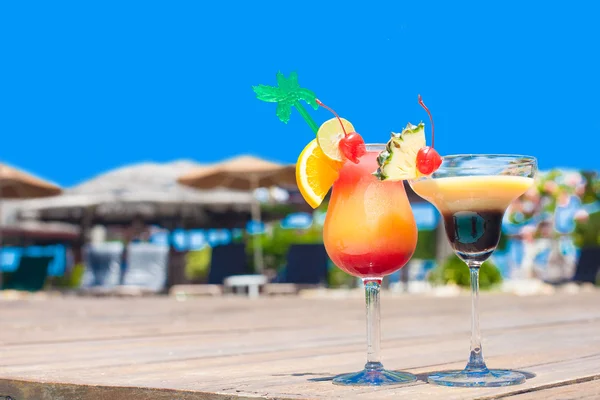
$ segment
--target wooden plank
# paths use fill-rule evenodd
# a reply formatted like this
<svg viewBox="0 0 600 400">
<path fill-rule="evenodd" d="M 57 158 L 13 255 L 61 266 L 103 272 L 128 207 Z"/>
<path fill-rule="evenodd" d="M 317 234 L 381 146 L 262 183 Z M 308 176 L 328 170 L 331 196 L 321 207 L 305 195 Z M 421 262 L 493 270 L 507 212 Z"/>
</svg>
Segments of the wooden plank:
<svg viewBox="0 0 600 400">
<path fill-rule="evenodd" d="M 486 294 L 482 296 L 484 351 L 490 367 L 525 369 L 538 375 L 523 385 L 508 388 L 478 389 L 440 388 L 420 382 L 406 387 L 376 388 L 341 388 L 330 383 L 331 376 L 361 368 L 364 358 L 364 303 L 360 298 L 336 299 L 268 298 L 254 301 L 240 298 L 207 299 L 179 302 L 168 299 L 65 299 L 7 304 L 0 308 L 0 317 L 8 323 L 0 333 L 0 388 L 25 398 L 112 398 L 160 398 L 174 394 L 168 390 L 182 391 L 182 398 L 308 398 L 386 398 L 396 396 L 413 399 L 492 398 L 524 393 L 524 389 L 543 392 L 545 387 L 575 383 L 596 376 L 600 342 L 600 310 L 597 306 L 600 292 L 576 295 L 536 296 L 524 298 L 506 295 Z M 441 299 L 422 296 L 387 296 L 383 302 L 383 355 L 386 366 L 421 374 L 442 369 L 463 367 L 468 353 L 469 299 L 465 296 Z"/>
<path fill-rule="evenodd" d="M 550 399 L 573 400 L 595 400 L 600 399 L 600 378 L 594 377 L 590 380 L 585 380 L 566 385 L 562 385 L 542 388 L 524 393 L 512 395 L 507 399 L 511 400 L 521 400 Z"/>
<path fill-rule="evenodd" d="M 78 342 L 76 350 L 67 361 L 61 360 L 63 370 L 68 367 L 68 362 L 95 359 L 95 353 L 105 355 L 126 349 L 141 356 L 156 354 L 159 358 L 146 360 L 152 362 L 160 360 L 162 356 L 158 349 L 165 349 L 166 359 L 176 359 L 183 353 L 186 358 L 195 357 L 208 357 L 212 355 L 234 355 L 238 354 L 281 351 L 290 348 L 290 342 L 299 349 L 320 345 L 334 348 L 348 344 L 356 345 L 361 351 L 365 340 L 362 332 L 351 333 L 348 328 L 355 329 L 360 323 L 355 326 L 339 326 L 335 329 L 324 329 L 317 327 L 304 327 L 300 330 L 278 330 L 275 339 L 270 332 L 260 331 L 256 332 L 245 331 L 209 333 L 200 335 L 189 335 L 162 337 L 146 337 L 115 340 Z M 9 347 L 3 356 L 4 362 L 12 364 L 17 369 L 22 366 L 29 367 L 34 359 L 35 365 L 46 364 L 44 357 L 48 357 L 49 362 L 56 362 L 55 354 L 75 349 L 74 344 L 61 342 L 52 344 L 36 344 Z M 431 342 L 438 342 L 437 335 L 424 334 L 420 336 L 393 333 L 387 336 L 387 340 L 395 340 L 402 346 L 409 340 L 425 340 Z M 463 329 L 446 335 L 446 339 L 458 335 L 463 341 Z M 226 347 L 218 347 L 221 342 L 228 344 Z M 303 339 L 295 338 L 299 334 L 304 335 Z M 493 329 L 486 331 L 493 334 Z"/>
<path fill-rule="evenodd" d="M 2 360 L 4 364 L 11 364 L 11 372 L 24 372 L 37 369 L 41 366 L 63 370 L 109 366 L 117 367 L 116 358 L 126 350 L 128 359 L 135 361 L 139 369 L 145 365 L 140 363 L 151 364 L 184 361 L 184 370 L 189 360 L 228 366 L 248 362 L 257 363 L 263 358 L 271 362 L 281 360 L 285 362 L 293 357 L 305 358 L 330 355 L 339 359 L 347 353 L 350 364 L 353 358 L 358 364 L 364 357 L 364 337 L 347 340 L 343 337 L 327 336 L 325 331 L 302 331 L 311 337 L 304 339 L 297 339 L 293 332 L 281 332 L 277 339 L 272 339 L 261 332 L 257 334 L 213 335 L 200 338 L 186 337 L 179 340 L 159 338 L 147 338 L 71 344 L 34 345 L 13 347 L 5 351 Z M 403 364 L 408 368 L 419 367 L 424 362 L 433 365 L 447 361 L 449 356 L 460 360 L 466 357 L 467 343 L 463 334 L 445 336 L 444 341 L 446 349 L 436 348 L 439 338 L 435 336 L 400 338 L 384 341 L 383 360 Z M 514 349 L 514 340 L 519 340 L 519 336 L 526 335 L 521 341 L 530 340 L 523 344 L 532 352 L 529 358 L 537 356 L 537 351 L 547 345 L 544 338 L 548 336 L 548 328 L 543 326 L 524 330 L 501 330 L 490 332 L 485 340 L 486 353 L 489 358 L 500 352 L 504 354 L 513 350 L 517 359 L 523 359 L 521 349 Z M 570 340 L 573 331 L 590 336 L 600 330 L 600 321 L 567 324 L 553 328 L 552 339 L 564 341 L 565 346 L 550 353 L 565 356 L 576 349 L 580 342 Z M 218 347 L 219 340 L 227 340 L 227 347 Z M 55 354 L 69 354 L 68 358 L 57 359 Z M 414 350 L 415 360 L 408 357 Z M 245 341 L 252 341 L 252 346 L 245 345 Z M 588 343 L 597 343 L 593 339 Z M 120 362 L 127 364 L 127 359 Z M 175 367 L 171 364 L 170 371 Z"/>
<path fill-rule="evenodd" d="M 18 308 L 12 315 L 2 309 L 2 316 L 6 324 L 0 335 L 0 344 L 5 345 L 54 341 L 99 340 L 112 338 L 191 334 L 213 331 L 276 329 L 291 327 L 300 329 L 307 324 L 306 319 L 311 319 L 311 326 L 327 328 L 342 323 L 351 323 L 361 331 L 364 317 L 362 301 L 354 299 L 344 300 L 300 300 L 307 303 L 298 308 L 298 300 L 278 299 L 271 301 L 244 302 L 223 299 L 224 305 L 216 301 L 162 302 L 151 301 L 147 304 L 140 304 L 138 300 L 122 300 L 86 299 L 80 303 L 60 301 L 40 310 L 28 309 L 26 315 Z M 409 297 L 402 299 L 393 298 L 383 302 L 383 322 L 384 326 L 394 320 L 400 323 L 392 329 L 413 331 L 422 326 L 421 330 L 435 328 L 439 324 L 460 322 L 460 329 L 468 329 L 468 298 L 446 299 Z M 516 324 L 547 323 L 568 318 L 571 305 L 563 301 L 557 302 L 551 297 L 546 298 L 550 302 L 534 314 L 522 307 L 518 298 L 500 302 L 493 295 L 483 302 L 482 326 L 485 330 L 511 323 Z M 581 309 L 573 318 L 585 318 L 587 312 L 589 318 L 598 318 L 599 311 Z M 431 317 L 436 319 L 433 326 L 428 326 L 432 309 L 437 311 Z M 511 319 L 498 318 L 504 313 L 511 313 Z M 110 318 L 110 325 L 102 324 Z M 261 313 L 270 318 L 260 318 Z M 75 318 L 84 323 L 74 323 Z M 314 309 L 320 310 L 317 314 Z"/>
<path fill-rule="evenodd" d="M 0 385 L 0 396 L 6 397 L 10 396 L 11 400 L 126 400 L 219 400 L 256 400 L 256 396 L 251 397 L 243 396 L 226 396 L 210 393 L 194 392 L 179 390 L 171 390 L 134 387 L 96 386 L 55 383 L 47 383 L 12 380 L 1 380 Z M 283 397 L 278 399 L 285 400 Z"/>
</svg>

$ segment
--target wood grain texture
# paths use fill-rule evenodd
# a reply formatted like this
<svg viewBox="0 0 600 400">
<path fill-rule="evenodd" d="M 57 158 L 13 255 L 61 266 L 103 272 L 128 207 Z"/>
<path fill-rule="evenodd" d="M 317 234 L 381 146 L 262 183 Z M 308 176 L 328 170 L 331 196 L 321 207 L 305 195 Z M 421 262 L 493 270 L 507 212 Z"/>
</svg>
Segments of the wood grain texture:
<svg viewBox="0 0 600 400">
<path fill-rule="evenodd" d="M 462 389 L 437 387 L 423 382 L 428 372 L 464 367 L 469 349 L 470 301 L 468 296 L 439 298 L 417 295 L 393 296 L 384 294 L 382 302 L 383 362 L 387 368 L 409 371 L 423 379 L 410 385 L 380 388 L 349 388 L 331 385 L 332 376 L 361 369 L 365 358 L 365 340 L 364 301 L 359 298 L 333 298 L 267 297 L 254 300 L 236 297 L 196 298 L 180 301 L 170 298 L 84 298 L 74 297 L 0 302 L 0 317 L 4 327 L 0 332 L 0 397 L 9 395 L 17 400 L 190 399 L 390 399 L 395 398 L 418 399 L 585 399 L 600 398 L 600 306 L 600 292 L 523 297 L 500 294 L 484 294 L 481 298 L 483 349 L 489 367 L 521 369 L 530 377 L 524 384 L 505 388 Z"/>
</svg>

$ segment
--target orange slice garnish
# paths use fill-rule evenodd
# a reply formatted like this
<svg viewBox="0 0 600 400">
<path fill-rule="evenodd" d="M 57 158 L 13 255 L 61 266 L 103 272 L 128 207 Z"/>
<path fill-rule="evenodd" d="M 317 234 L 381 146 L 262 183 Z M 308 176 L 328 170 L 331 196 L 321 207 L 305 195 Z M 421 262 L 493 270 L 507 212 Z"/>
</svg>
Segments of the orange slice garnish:
<svg viewBox="0 0 600 400">
<path fill-rule="evenodd" d="M 312 208 L 316 208 L 320 205 L 335 181 L 337 180 L 343 162 L 333 160 L 326 156 L 321 149 L 316 139 L 314 139 L 304 148 L 299 157 L 296 166 L 296 179 L 298 187 L 303 197 Z"/>
</svg>

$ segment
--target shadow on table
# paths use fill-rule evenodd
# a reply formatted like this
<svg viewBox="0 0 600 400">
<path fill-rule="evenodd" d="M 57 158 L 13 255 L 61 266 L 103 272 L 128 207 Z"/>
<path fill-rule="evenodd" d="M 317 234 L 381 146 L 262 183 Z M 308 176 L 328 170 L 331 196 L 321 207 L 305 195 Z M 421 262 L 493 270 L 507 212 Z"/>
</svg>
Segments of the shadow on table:
<svg viewBox="0 0 600 400">
<path fill-rule="evenodd" d="M 336 375 L 332 375 L 329 373 L 317 373 L 305 372 L 303 373 L 281 374 L 274 374 L 271 376 L 291 376 L 295 377 L 310 376 L 319 376 L 321 377 L 309 378 L 308 381 L 315 382 L 330 381 L 334 379 Z"/>
<path fill-rule="evenodd" d="M 317 378 L 309 378 L 308 381 L 311 382 L 318 382 L 333 381 L 333 379 L 338 375 L 331 375 L 333 376 L 328 376 Z"/>
</svg>

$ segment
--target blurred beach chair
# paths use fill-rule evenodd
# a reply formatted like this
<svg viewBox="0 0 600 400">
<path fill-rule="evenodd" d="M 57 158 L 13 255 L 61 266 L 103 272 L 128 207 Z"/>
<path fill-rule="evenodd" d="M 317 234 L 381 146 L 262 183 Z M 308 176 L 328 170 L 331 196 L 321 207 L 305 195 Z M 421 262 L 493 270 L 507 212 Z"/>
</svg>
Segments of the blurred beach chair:
<svg viewBox="0 0 600 400">
<path fill-rule="evenodd" d="M 217 285 L 222 285 L 225 279 L 228 277 L 236 275 L 245 275 L 250 273 L 248 266 L 245 248 L 245 244 L 241 243 L 234 243 L 236 244 L 219 245 L 214 247 L 212 251 L 210 267 L 208 277 L 208 284 Z"/>
<path fill-rule="evenodd" d="M 577 262 L 575 273 L 572 279 L 572 281 L 579 283 L 591 283 L 595 284 L 597 279 L 600 268 L 600 247 L 585 247 L 581 249 L 580 256 Z"/>
<path fill-rule="evenodd" d="M 80 294 L 103 295 L 109 294 L 119 285 L 121 278 L 121 261 L 123 246 L 121 243 L 99 243 L 90 245 L 84 250 L 85 264 L 85 270 L 82 279 Z"/>
<path fill-rule="evenodd" d="M 43 290 L 48 274 L 48 268 L 54 257 L 48 256 L 30 256 L 24 255 L 20 257 L 19 264 L 16 270 L 7 276 L 2 288 L 7 289 L 29 291 L 33 292 Z"/>
<path fill-rule="evenodd" d="M 124 273 L 123 281 L 118 290 L 118 294 L 132 295 L 153 294 L 161 292 L 165 290 L 167 281 L 167 273 L 169 250 L 167 246 L 150 243 L 133 243 L 128 246 L 127 253 L 127 267 Z"/>
<path fill-rule="evenodd" d="M 219 296 L 225 292 L 224 282 L 228 277 L 246 275 L 250 273 L 245 248 L 245 244 L 241 243 L 227 244 L 213 246 L 211 252 L 211 259 L 208 274 L 207 283 L 197 284 L 181 284 L 173 285 L 169 290 L 169 295 L 179 298 L 209 296 Z"/>
<path fill-rule="evenodd" d="M 188 252 L 178 251 L 172 246 L 170 246 L 169 249 L 167 267 L 167 282 L 166 284 L 169 289 L 174 286 L 182 285 L 186 285 L 190 283 L 190 281 L 186 275 L 186 266 L 187 262 Z"/>
<path fill-rule="evenodd" d="M 282 294 L 296 294 L 302 289 L 327 285 L 328 267 L 329 259 L 327 253 L 323 244 L 294 244 L 289 247 L 286 259 L 287 261 L 285 266 L 280 274 L 273 283 L 266 285 L 264 289 L 265 294 L 273 295 Z"/>
<path fill-rule="evenodd" d="M 327 282 L 327 268 L 329 259 L 327 253 L 323 244 L 294 244 L 290 246 L 287 256 L 287 262 L 284 275 L 284 282 L 288 283 L 304 285 L 325 285 Z"/>
</svg>

